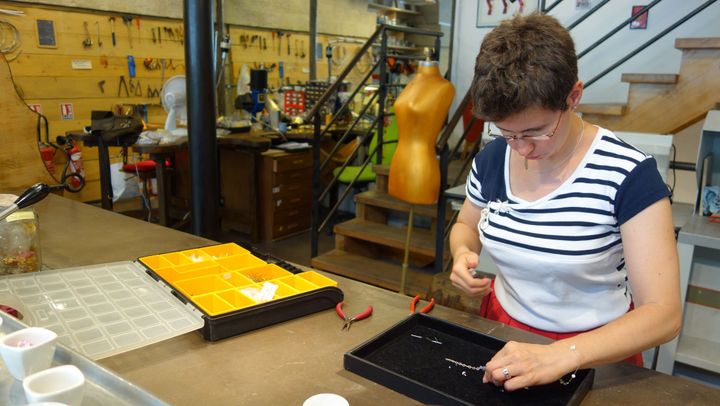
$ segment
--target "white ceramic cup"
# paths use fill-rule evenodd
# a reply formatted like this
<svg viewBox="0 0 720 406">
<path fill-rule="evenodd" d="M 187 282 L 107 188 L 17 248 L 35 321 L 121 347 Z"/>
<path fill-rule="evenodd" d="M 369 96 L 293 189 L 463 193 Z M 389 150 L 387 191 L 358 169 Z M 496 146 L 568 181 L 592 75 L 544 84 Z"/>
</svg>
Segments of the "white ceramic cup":
<svg viewBox="0 0 720 406">
<path fill-rule="evenodd" d="M 38 327 L 31 327 L 15 331 L 5 336 L 0 341 L 0 353 L 11 375 L 20 381 L 31 374 L 42 370 L 48 368 L 51 364 L 54 354 L 57 334 L 50 330 Z"/>
<path fill-rule="evenodd" d="M 38 372 L 27 377 L 23 381 L 23 387 L 27 401 L 31 403 L 44 402 L 60 402 L 71 406 L 80 405 L 84 394 L 85 378 L 82 372 L 74 365 L 63 365 Z"/>
<path fill-rule="evenodd" d="M 339 395 L 331 393 L 320 393 L 312 396 L 304 401 L 303 406 L 349 406 L 349 402 L 343 397 Z"/>
</svg>

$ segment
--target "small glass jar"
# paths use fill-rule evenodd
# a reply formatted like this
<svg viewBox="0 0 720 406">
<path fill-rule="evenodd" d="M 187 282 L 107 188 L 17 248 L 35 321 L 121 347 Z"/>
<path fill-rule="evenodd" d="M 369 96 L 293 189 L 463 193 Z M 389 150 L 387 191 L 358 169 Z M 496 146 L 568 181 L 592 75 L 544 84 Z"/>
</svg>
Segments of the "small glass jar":
<svg viewBox="0 0 720 406">
<path fill-rule="evenodd" d="M 0 275 L 15 274 L 39 271 L 41 267 L 40 245 L 39 238 L 39 226 L 38 217 L 33 208 L 28 208 L 19 210 L 0 222 Z"/>
</svg>

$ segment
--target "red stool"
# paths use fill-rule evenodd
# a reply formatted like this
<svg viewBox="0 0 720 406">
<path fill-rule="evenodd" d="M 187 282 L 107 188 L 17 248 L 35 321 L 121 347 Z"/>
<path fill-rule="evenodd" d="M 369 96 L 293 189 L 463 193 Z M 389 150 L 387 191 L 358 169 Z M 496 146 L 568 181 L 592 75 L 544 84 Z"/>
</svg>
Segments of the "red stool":
<svg viewBox="0 0 720 406">
<path fill-rule="evenodd" d="M 122 166 L 122 172 L 130 174 L 135 174 L 143 183 L 143 189 L 142 193 L 143 197 L 142 201 L 143 207 L 143 213 L 149 222 L 151 218 L 152 209 L 150 201 L 150 196 L 151 180 L 156 177 L 156 163 L 152 160 L 143 160 L 133 163 L 127 163 Z"/>
</svg>

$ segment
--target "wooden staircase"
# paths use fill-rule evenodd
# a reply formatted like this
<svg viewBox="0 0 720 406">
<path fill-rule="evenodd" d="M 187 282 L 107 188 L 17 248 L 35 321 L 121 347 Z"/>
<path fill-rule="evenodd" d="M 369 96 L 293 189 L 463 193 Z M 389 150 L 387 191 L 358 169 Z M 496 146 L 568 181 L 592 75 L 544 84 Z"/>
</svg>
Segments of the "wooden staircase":
<svg viewBox="0 0 720 406">
<path fill-rule="evenodd" d="M 718 67 L 720 60 L 720 38 L 688 38 L 675 40 L 675 47 L 682 51 L 682 64 L 678 74 L 623 74 L 622 80 L 630 84 L 628 102 L 624 104 L 581 104 L 578 109 L 587 121 L 615 131 L 643 132 L 665 134 L 674 134 L 703 119 L 708 111 L 714 109 L 720 98 L 720 78 Z"/>
<path fill-rule="evenodd" d="M 335 248 L 312 259 L 312 267 L 392 290 L 399 290 L 401 271 L 407 228 L 406 223 L 401 226 L 393 225 L 393 218 L 404 222 L 411 205 L 387 194 L 388 167 L 374 166 L 377 177 L 376 189 L 360 193 L 355 196 L 356 210 L 356 218 L 335 225 L 333 229 L 335 233 Z M 409 249 L 409 265 L 406 290 L 411 295 L 419 294 L 425 295 L 430 291 L 435 273 L 433 267 L 435 256 L 435 229 L 437 210 L 435 205 L 414 205 L 414 216 L 432 219 L 430 228 L 413 227 Z"/>
</svg>

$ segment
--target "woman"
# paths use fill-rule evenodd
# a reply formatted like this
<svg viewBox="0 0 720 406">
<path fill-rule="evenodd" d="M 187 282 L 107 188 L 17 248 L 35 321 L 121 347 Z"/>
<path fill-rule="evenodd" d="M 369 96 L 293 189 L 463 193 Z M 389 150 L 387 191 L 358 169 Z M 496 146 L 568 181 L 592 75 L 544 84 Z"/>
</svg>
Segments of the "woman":
<svg viewBox="0 0 720 406">
<path fill-rule="evenodd" d="M 509 342 L 488 362 L 483 382 L 491 382 L 510 390 L 557 381 L 568 384 L 576 370 L 627 359 L 641 365 L 641 351 L 668 341 L 678 334 L 681 323 L 678 262 L 667 187 L 662 181 L 653 158 L 618 139 L 612 132 L 583 121 L 574 111 L 581 99 L 584 85 L 578 79 L 574 44 L 568 32 L 552 17 L 537 14 L 505 21 L 485 37 L 477 58 L 472 89 L 476 115 L 492 123 L 501 132 L 475 158 L 467 183 L 467 196 L 449 240 L 454 261 L 451 277 L 453 284 L 468 294 L 485 296 L 481 312 L 487 317 L 558 340 L 548 345 Z M 473 278 L 471 271 L 476 268 L 481 247 L 487 250 L 500 270 L 494 281 Z"/>
</svg>

